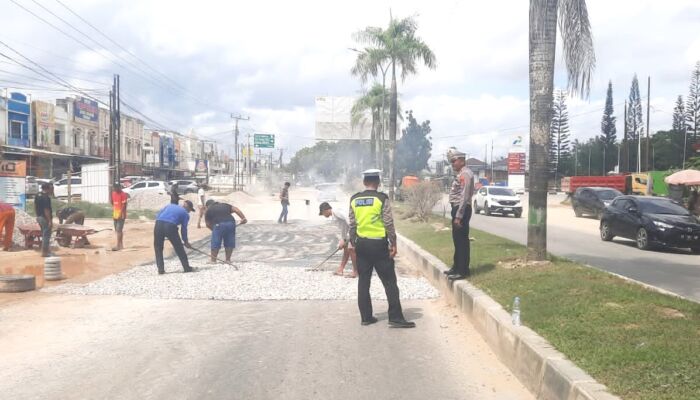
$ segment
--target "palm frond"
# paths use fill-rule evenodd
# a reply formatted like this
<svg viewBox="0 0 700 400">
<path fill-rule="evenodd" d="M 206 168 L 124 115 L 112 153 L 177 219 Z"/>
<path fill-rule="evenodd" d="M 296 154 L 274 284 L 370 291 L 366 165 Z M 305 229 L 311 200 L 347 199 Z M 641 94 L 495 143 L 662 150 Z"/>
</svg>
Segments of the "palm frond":
<svg viewBox="0 0 700 400">
<path fill-rule="evenodd" d="M 583 98 L 588 98 L 590 93 L 590 82 L 592 73 L 595 68 L 595 58 L 592 33 L 585 0 L 559 0 L 558 8 L 559 16 L 559 26 L 568 78 L 568 89 L 571 94 L 581 94 Z"/>
<path fill-rule="evenodd" d="M 384 32 L 382 28 L 369 26 L 364 29 L 354 33 L 352 36 L 355 41 L 365 44 L 375 46 L 382 46 L 383 42 Z"/>
</svg>

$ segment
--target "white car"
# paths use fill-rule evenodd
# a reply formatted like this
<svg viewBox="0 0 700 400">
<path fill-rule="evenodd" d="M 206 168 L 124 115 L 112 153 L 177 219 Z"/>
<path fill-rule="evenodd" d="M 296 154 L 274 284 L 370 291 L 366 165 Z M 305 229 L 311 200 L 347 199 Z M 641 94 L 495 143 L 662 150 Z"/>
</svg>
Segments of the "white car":
<svg viewBox="0 0 700 400">
<path fill-rule="evenodd" d="M 64 178 L 54 183 L 54 193 L 55 197 L 60 199 L 64 199 L 68 197 L 68 178 Z M 71 199 L 81 198 L 82 194 L 82 190 L 83 186 L 81 177 L 79 176 L 72 176 L 70 180 L 71 182 Z"/>
<path fill-rule="evenodd" d="M 520 198 L 512 188 L 493 186 L 486 186 L 479 189 L 476 194 L 473 203 L 473 211 L 477 215 L 482 209 L 487 216 L 493 213 L 498 213 L 504 215 L 513 214 L 516 218 L 520 218 L 522 214 L 522 204 Z"/>
<path fill-rule="evenodd" d="M 127 188 L 121 189 L 130 196 L 132 196 L 135 194 L 143 192 L 155 192 L 159 194 L 167 194 L 168 192 L 165 182 L 159 181 L 142 181 L 134 184 Z"/>
</svg>

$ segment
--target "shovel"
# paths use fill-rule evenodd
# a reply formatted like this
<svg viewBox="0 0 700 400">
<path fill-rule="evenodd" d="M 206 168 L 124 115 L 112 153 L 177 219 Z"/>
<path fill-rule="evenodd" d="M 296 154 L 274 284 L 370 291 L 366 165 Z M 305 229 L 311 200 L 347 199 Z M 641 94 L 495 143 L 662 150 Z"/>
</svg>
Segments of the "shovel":
<svg viewBox="0 0 700 400">
<path fill-rule="evenodd" d="M 341 249 L 339 248 L 338 248 L 325 259 L 320 263 L 314 267 L 312 268 L 307 268 L 306 271 L 321 271 L 320 267 L 325 263 L 332 257 Z"/>
<path fill-rule="evenodd" d="M 233 267 L 237 270 L 239 270 L 239 267 L 230 262 L 217 258 L 216 260 L 225 264 L 229 265 Z M 192 247 L 191 246 L 190 250 L 193 250 L 206 256 L 210 256 L 210 254 L 203 251 L 199 249 Z"/>
</svg>

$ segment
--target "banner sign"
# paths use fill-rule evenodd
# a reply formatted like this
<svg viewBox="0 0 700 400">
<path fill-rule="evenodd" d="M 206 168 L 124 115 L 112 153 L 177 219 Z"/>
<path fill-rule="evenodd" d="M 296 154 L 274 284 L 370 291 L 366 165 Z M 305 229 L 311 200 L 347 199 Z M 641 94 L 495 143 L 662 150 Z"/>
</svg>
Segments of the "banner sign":
<svg viewBox="0 0 700 400">
<path fill-rule="evenodd" d="M 194 172 L 196 177 L 201 178 L 206 178 L 208 174 L 209 168 L 208 160 L 198 159 L 195 162 L 195 170 Z"/>
<path fill-rule="evenodd" d="M 526 168 L 526 152 L 510 152 L 508 155 L 508 174 L 525 174 Z"/>
<path fill-rule="evenodd" d="M 20 177 L 24 178 L 26 175 L 26 161 L 4 160 L 0 160 L 0 177 Z"/>
<path fill-rule="evenodd" d="M 271 134 L 254 134 L 254 148 L 275 148 L 275 136 Z"/>
<path fill-rule="evenodd" d="M 80 119 L 84 121 L 98 123 L 99 113 L 98 103 L 89 99 L 84 98 L 80 97 L 82 98 L 74 100 L 74 116 L 76 120 Z"/>
<path fill-rule="evenodd" d="M 0 162 L 0 200 L 19 208 L 24 209 L 26 205 L 26 161 L 18 161 L 4 160 Z"/>
</svg>

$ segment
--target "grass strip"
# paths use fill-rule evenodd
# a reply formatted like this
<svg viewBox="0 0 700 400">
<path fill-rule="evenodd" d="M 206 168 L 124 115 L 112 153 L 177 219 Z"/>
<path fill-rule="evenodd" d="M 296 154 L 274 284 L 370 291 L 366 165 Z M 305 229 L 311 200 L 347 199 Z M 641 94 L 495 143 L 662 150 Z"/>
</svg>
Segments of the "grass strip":
<svg viewBox="0 0 700 400">
<path fill-rule="evenodd" d="M 112 218 L 112 206 L 109 204 L 98 204 L 80 201 L 72 201 L 70 205 L 67 203 L 56 199 L 52 199 L 52 208 L 55 216 L 57 211 L 68 206 L 80 209 L 86 214 L 86 218 Z M 156 211 L 148 210 L 137 210 L 127 209 L 127 219 L 138 219 L 142 216 L 151 220 L 155 219 Z M 27 200 L 26 211 L 30 216 L 35 216 L 34 204 L 34 200 Z"/>
<path fill-rule="evenodd" d="M 526 256 L 525 246 L 472 228 L 470 236 L 476 239 L 472 243 L 471 262 L 472 276 L 470 282 L 486 292 L 509 311 L 515 296 L 521 296 L 521 316 L 523 323 L 540 334 L 575 363 L 623 399 L 654 399 L 695 400 L 700 398 L 700 304 L 652 291 L 604 272 L 556 257 L 551 258 L 551 264 L 538 266 L 519 266 L 511 261 Z M 447 264 L 452 265 L 453 248 L 449 220 L 435 217 L 426 224 L 397 218 L 396 224 L 398 231 Z"/>
</svg>

